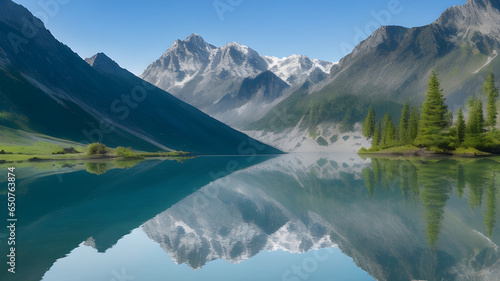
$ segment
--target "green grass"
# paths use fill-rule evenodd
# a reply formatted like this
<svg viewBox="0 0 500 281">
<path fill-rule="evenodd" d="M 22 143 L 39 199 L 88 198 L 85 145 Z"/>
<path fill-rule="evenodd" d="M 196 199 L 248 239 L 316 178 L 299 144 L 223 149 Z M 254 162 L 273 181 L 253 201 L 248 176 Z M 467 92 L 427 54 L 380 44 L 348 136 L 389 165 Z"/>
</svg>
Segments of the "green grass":
<svg viewBox="0 0 500 281">
<path fill-rule="evenodd" d="M 3 150 L 8 153 L 21 154 L 32 155 L 51 154 L 62 149 L 62 147 L 58 145 L 52 143 L 44 142 L 38 142 L 33 145 L 7 145 L 0 143 L 0 150 Z"/>
<path fill-rule="evenodd" d="M 385 149 L 380 149 L 376 147 L 373 147 L 369 149 L 364 148 L 364 147 L 359 150 L 358 154 L 392 154 L 396 155 L 409 154 L 416 152 L 422 148 L 411 145 L 407 145 L 405 146 L 401 146 L 393 147 Z M 431 153 L 441 154 L 444 153 L 448 153 L 455 156 L 489 156 L 493 154 L 481 151 L 475 148 L 470 148 L 472 147 L 467 148 L 461 147 L 455 150 L 451 151 L 444 151 L 438 148 L 433 147 L 426 149 Z"/>
<path fill-rule="evenodd" d="M 0 150 L 4 150 L 7 154 L 0 154 L 0 161 L 11 162 L 29 161 L 29 159 L 36 158 L 44 160 L 47 159 L 54 159 L 58 160 L 71 159 L 85 159 L 89 158 L 84 153 L 72 154 L 52 154 L 61 151 L 62 151 L 63 147 L 57 144 L 46 142 L 40 141 L 32 144 L 18 145 L 12 145 L 11 143 L 7 143 L 0 142 Z"/>
<path fill-rule="evenodd" d="M 146 157 L 169 158 L 174 158 L 174 160 L 181 162 L 192 158 L 191 153 L 180 151 L 151 153 L 139 152 L 134 152 L 137 158 L 131 159 L 128 154 L 123 157 L 119 157 L 115 156 L 116 149 L 108 148 L 108 155 L 87 155 L 87 146 L 78 143 L 52 137 L 45 135 L 0 126 L 0 151 L 3 150 L 8 154 L 0 154 L 0 167 L 8 167 L 13 166 L 30 170 L 28 174 L 45 173 L 51 173 L 67 165 L 89 170 L 99 173 L 116 168 L 129 168 L 134 166 Z M 63 152 L 63 148 L 73 147 L 80 153 L 68 154 L 53 154 L 59 152 Z M 94 163 L 95 161 L 99 162 L 108 163 L 105 165 L 90 164 L 85 167 L 84 163 Z M 107 169 L 100 169 L 105 166 Z M 33 161 L 34 157 L 38 161 Z"/>
<path fill-rule="evenodd" d="M 153 153 L 147 152 L 139 153 L 136 155 L 147 158 L 158 157 L 184 157 L 191 156 L 191 153 L 182 151 L 173 151 L 171 152 L 157 152 Z"/>
<path fill-rule="evenodd" d="M 171 158 L 169 159 L 180 162 L 193 158 L 190 153 L 181 151 L 151 153 L 137 152 L 139 158 L 129 159 L 126 157 L 118 157 L 114 156 L 116 149 L 108 148 L 108 155 L 87 155 L 87 146 L 77 143 L 44 135 L 18 130 L 11 129 L 0 125 L 0 151 L 3 150 L 9 154 L 0 154 L 0 169 L 14 166 L 19 171 L 18 178 L 36 177 L 82 170 L 96 174 L 102 174 L 112 169 L 127 169 L 132 167 L 144 160 L 143 157 Z M 54 154 L 52 153 L 63 152 L 63 148 L 72 147 L 76 149 L 79 153 L 69 154 Z M 35 157 L 38 161 L 29 161 Z M 0 190 L 0 194 L 4 191 Z"/>
<path fill-rule="evenodd" d="M 14 154 L 0 155 L 0 163 L 31 163 L 30 159 L 37 159 L 40 161 L 44 161 L 53 160 L 57 161 L 68 160 L 83 160 L 98 159 L 101 157 L 95 156 L 90 156 L 83 153 L 77 154 L 54 155 L 50 154 Z M 36 160 L 32 162 L 37 162 Z"/>
<path fill-rule="evenodd" d="M 404 153 L 408 153 L 417 151 L 421 148 L 411 145 L 406 145 L 404 146 L 399 146 L 387 148 L 375 146 L 370 148 L 371 149 L 367 149 L 363 147 L 359 152 L 360 153 L 382 153 L 380 154 L 389 153 L 395 154 Z"/>
<path fill-rule="evenodd" d="M 479 150 L 475 148 L 470 148 L 472 147 L 466 148 L 461 147 L 459 148 L 458 148 L 454 151 L 453 152 L 454 155 L 473 156 L 484 156 L 493 155 L 490 153 L 484 152 Z"/>
</svg>

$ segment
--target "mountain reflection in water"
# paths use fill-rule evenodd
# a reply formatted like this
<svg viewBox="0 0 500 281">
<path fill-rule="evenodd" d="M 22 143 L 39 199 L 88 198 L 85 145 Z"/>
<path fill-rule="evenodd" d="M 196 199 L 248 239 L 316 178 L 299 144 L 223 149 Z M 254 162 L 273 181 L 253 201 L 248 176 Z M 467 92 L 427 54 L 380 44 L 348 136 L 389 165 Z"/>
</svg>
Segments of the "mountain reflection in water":
<svg viewBox="0 0 500 281">
<path fill-rule="evenodd" d="M 110 212 L 101 230 L 96 226 L 85 231 L 87 238 L 79 240 L 73 251 L 58 259 L 45 274 L 43 280 L 55 280 L 65 271 L 72 270 L 82 280 L 97 278 L 93 274 L 109 275 L 109 271 L 88 270 L 102 264 L 116 264 L 119 259 L 114 252 L 133 253 L 136 245 L 149 245 L 143 255 L 154 254 L 154 260 L 132 255 L 127 258 L 127 269 L 142 280 L 156 280 L 158 274 L 166 270 L 181 279 L 195 280 L 217 267 L 217 280 L 250 280 L 255 273 L 263 280 L 303 280 L 291 271 L 294 265 L 314 258 L 317 253 L 336 256 L 323 251 L 337 247 L 361 269 L 377 280 L 496 280 L 500 273 L 498 213 L 495 208 L 500 199 L 498 188 L 499 158 L 469 159 L 386 159 L 382 158 L 364 159 L 352 154 L 291 154 L 244 164 L 246 159 L 236 158 L 242 170 L 224 174 L 222 178 L 209 180 L 210 171 L 225 171 L 231 158 L 201 158 L 149 167 L 144 163 L 123 172 L 109 171 L 99 176 L 78 172 L 74 185 L 89 185 L 88 176 L 101 182 L 115 181 L 120 174 L 129 176 L 120 182 L 121 194 L 99 189 L 93 193 L 125 202 L 133 202 L 151 215 L 139 225 L 127 224 L 120 214 L 135 207 L 129 204 L 119 213 Z M 356 270 L 336 258 L 323 261 L 316 271 L 306 272 L 309 280 L 328 280 L 329 276 L 355 276 Z M 141 179 L 144 190 L 153 191 L 157 198 L 171 198 L 165 205 L 162 200 L 142 198 L 127 184 L 137 184 Z M 113 242 L 107 233 L 119 226 L 122 239 Z M 159 250 L 167 253 L 173 263 L 160 262 Z M 70 237 L 68 227 L 59 227 L 60 237 Z M 87 205 L 77 205 L 75 212 L 90 211 Z M 185 186 L 181 195 L 174 186 L 191 185 L 189 193 Z M 60 210 L 45 215 L 61 220 Z M 154 176 L 169 170 L 170 179 Z M 24 243 L 41 243 L 42 239 L 34 237 Z M 37 227 L 42 230 L 41 223 L 29 225 L 34 234 Z M 286 264 L 291 257 L 302 257 L 296 262 Z M 253 261 L 261 263 L 261 270 L 255 270 Z M 148 273 L 133 269 L 148 267 Z M 148 177 L 156 180 L 152 186 L 147 182 Z M 70 175 L 65 175 L 66 184 L 73 179 Z M 63 238 L 58 244 L 69 246 Z M 29 184 L 40 183 L 38 179 Z"/>
</svg>

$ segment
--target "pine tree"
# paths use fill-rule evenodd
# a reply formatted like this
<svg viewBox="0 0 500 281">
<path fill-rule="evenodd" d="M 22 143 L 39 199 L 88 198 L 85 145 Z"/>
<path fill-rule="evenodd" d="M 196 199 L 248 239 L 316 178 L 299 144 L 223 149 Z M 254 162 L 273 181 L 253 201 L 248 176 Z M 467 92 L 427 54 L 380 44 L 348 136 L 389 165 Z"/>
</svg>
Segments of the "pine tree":
<svg viewBox="0 0 500 281">
<path fill-rule="evenodd" d="M 467 129 L 470 134 L 478 134 L 482 133 L 484 128 L 485 122 L 483 112 L 483 104 L 481 100 L 473 97 L 472 97 L 468 100 L 467 104 L 469 108 L 469 117 Z"/>
<path fill-rule="evenodd" d="M 403 107 L 399 124 L 399 131 L 398 129 L 399 137 L 399 141 L 403 144 L 408 144 L 410 141 L 409 131 L 410 111 L 410 106 L 407 102 Z"/>
<path fill-rule="evenodd" d="M 437 75 L 434 71 L 429 79 L 428 90 L 426 95 L 426 99 L 422 105 L 419 129 L 419 143 L 425 145 L 434 145 L 436 138 L 439 139 L 439 134 L 442 129 L 446 128 L 448 124 L 447 113 L 448 112 L 447 107 L 444 103 L 445 99 L 440 88 L 440 84 Z"/>
<path fill-rule="evenodd" d="M 408 132 L 410 142 L 415 140 L 416 139 L 418 135 L 419 125 L 419 121 L 420 117 L 418 111 L 419 110 L 415 107 L 412 107 L 410 115 L 409 124 L 409 134 Z"/>
<path fill-rule="evenodd" d="M 375 131 L 376 120 L 376 116 L 374 110 L 372 106 L 370 106 L 369 110 L 364 122 L 363 123 L 362 130 L 363 136 L 364 136 L 368 139 L 373 136 L 373 135 Z"/>
<path fill-rule="evenodd" d="M 461 144 L 464 142 L 466 133 L 466 124 L 465 122 L 463 113 L 462 108 L 459 108 L 457 120 L 456 122 L 457 136 L 459 144 Z"/>
<path fill-rule="evenodd" d="M 494 74 L 490 71 L 488 75 L 485 84 L 484 82 L 483 88 L 487 95 L 488 102 L 487 103 L 486 109 L 487 113 L 486 124 L 488 126 L 492 129 L 496 126 L 497 120 L 497 115 L 496 100 L 499 96 L 498 88 L 496 87 Z"/>
<path fill-rule="evenodd" d="M 393 145 L 397 140 L 396 128 L 395 127 L 391 117 L 390 113 L 387 112 L 384 116 L 382 122 L 381 139 L 381 143 L 384 145 Z"/>
<path fill-rule="evenodd" d="M 372 140 L 372 146 L 378 146 L 380 144 L 381 138 L 381 126 L 379 122 L 377 123 L 376 123 Z"/>
</svg>

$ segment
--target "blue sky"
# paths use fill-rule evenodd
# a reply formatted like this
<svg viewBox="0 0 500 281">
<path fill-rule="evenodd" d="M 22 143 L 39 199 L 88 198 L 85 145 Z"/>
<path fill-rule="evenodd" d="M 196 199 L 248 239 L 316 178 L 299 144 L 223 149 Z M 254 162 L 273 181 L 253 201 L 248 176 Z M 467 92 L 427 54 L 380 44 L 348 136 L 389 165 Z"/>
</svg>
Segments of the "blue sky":
<svg viewBox="0 0 500 281">
<path fill-rule="evenodd" d="M 221 46 L 233 41 L 241 43 L 254 49 L 262 55 L 270 55 L 281 57 L 293 54 L 302 54 L 315 58 L 331 61 L 338 61 L 357 43 L 381 24 L 400 25 L 408 27 L 420 26 L 432 23 L 447 7 L 464 4 L 467 0 L 353 0 L 349 1 L 321 0 L 300 1 L 296 0 L 194 0 L 172 1 L 148 0 L 138 1 L 118 0 L 14 0 L 26 7 L 45 22 L 47 27 L 57 39 L 69 46 L 83 58 L 89 57 L 98 52 L 104 52 L 123 67 L 136 74 L 141 74 L 146 67 L 160 56 L 177 39 L 184 39 L 192 33 L 198 33 L 208 42 L 216 46 Z"/>
</svg>

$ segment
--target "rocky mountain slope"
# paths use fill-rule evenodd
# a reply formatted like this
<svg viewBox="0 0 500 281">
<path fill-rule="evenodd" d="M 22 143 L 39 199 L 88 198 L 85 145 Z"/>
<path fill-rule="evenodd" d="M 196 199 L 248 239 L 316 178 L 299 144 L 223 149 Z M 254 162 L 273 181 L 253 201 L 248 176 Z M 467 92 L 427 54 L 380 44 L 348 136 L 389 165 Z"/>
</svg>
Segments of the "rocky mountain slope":
<svg viewBox="0 0 500 281">
<path fill-rule="evenodd" d="M 2 0 L 0 4 L 0 115 L 0 125 L 43 133 L 43 134 L 84 143 L 95 142 L 102 142 L 110 146 L 131 146 L 137 149 L 153 151 L 164 150 L 182 150 L 206 154 L 239 154 L 243 146 L 257 145 L 262 153 L 275 153 L 277 150 L 258 143 L 247 136 L 229 127 L 121 68 L 114 62 L 103 54 L 99 54 L 88 60 L 92 67 L 66 46 L 56 40 L 39 19 L 35 18 L 26 8 L 7 0 Z"/>
<path fill-rule="evenodd" d="M 182 100 L 202 110 L 212 116 L 228 124 L 239 127 L 254 120 L 270 109 L 275 104 L 290 94 L 292 90 L 303 84 L 306 80 L 316 81 L 325 80 L 333 63 L 317 60 L 312 60 L 304 56 L 294 55 L 288 58 L 263 57 L 254 50 L 238 43 L 232 42 L 220 47 L 216 47 L 204 41 L 202 37 L 197 34 L 193 34 L 184 40 L 176 40 L 172 46 L 157 60 L 147 67 L 141 77 L 145 80 L 171 93 Z M 240 98 L 244 92 L 244 99 Z"/>
<path fill-rule="evenodd" d="M 500 13 L 498 0 L 469 0 L 463 5 L 449 8 L 433 23 L 424 27 L 406 28 L 395 26 L 384 26 L 375 31 L 369 38 L 362 42 L 332 70 L 332 83 L 320 92 L 325 93 L 345 93 L 359 95 L 369 95 L 418 103 L 423 100 L 426 88 L 426 83 L 432 70 L 436 70 L 441 79 L 443 89 L 449 105 L 454 109 L 464 105 L 467 97 L 478 93 L 488 71 L 500 72 L 500 67 L 497 56 L 500 45 Z"/>
<path fill-rule="evenodd" d="M 314 135 L 313 142 L 320 136 L 326 139 L 328 135 L 317 135 L 310 133 L 325 127 L 336 128 L 343 120 L 353 123 L 362 121 L 370 105 L 374 106 L 379 118 L 386 112 L 390 112 L 395 122 L 399 119 L 399 112 L 403 103 L 409 102 L 418 107 L 424 99 L 430 74 L 434 69 L 438 74 L 447 103 L 452 112 L 465 105 L 470 96 L 482 96 L 482 86 L 489 70 L 498 75 L 500 71 L 500 60 L 498 56 L 500 45 L 500 0 L 469 0 L 463 5 L 449 8 L 434 22 L 426 26 L 410 28 L 395 26 L 384 26 L 375 31 L 370 37 L 363 41 L 348 55 L 332 67 L 329 82 L 297 90 L 286 99 L 274 107 L 273 112 L 268 113 L 261 119 L 247 127 L 251 135 L 275 139 L 269 143 L 276 145 L 296 128 L 300 128 L 300 134 L 306 138 Z M 274 134 L 278 132 L 278 136 L 269 137 L 269 133 Z"/>
</svg>

